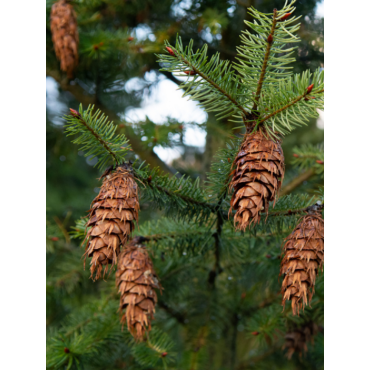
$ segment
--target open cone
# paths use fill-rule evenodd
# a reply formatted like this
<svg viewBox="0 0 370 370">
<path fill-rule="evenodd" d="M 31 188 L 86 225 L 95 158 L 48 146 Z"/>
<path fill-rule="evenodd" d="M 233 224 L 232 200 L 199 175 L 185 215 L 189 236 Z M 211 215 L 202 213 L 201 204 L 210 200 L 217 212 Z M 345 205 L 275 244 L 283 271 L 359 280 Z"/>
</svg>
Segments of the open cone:
<svg viewBox="0 0 370 370">
<path fill-rule="evenodd" d="M 66 72 L 69 79 L 73 78 L 73 72 L 78 64 L 78 50 L 79 38 L 77 26 L 76 14 L 71 4 L 70 4 L 65 0 L 59 0 L 51 7 L 50 22 L 50 26 L 52 35 L 52 39 L 57 59 L 60 60 L 60 66 L 61 70 Z"/>
<path fill-rule="evenodd" d="M 314 291 L 316 277 L 320 268 L 322 269 L 324 258 L 324 223 L 320 212 L 314 211 L 304 216 L 291 234 L 285 239 L 285 243 L 283 249 L 284 257 L 281 262 L 281 266 L 280 275 L 285 275 L 282 285 L 283 304 L 284 308 L 286 300 L 291 300 L 291 303 L 293 315 L 299 314 L 300 308 L 304 308 L 305 305 L 310 304 Z"/>
<path fill-rule="evenodd" d="M 94 280 L 99 279 L 103 270 L 103 266 L 105 266 L 103 276 L 107 272 L 108 266 L 116 264 L 118 255 L 120 251 L 120 247 L 124 245 L 129 238 L 130 233 L 134 230 L 134 221 L 138 221 L 139 202 L 138 199 L 138 187 L 131 172 L 131 166 L 123 164 L 117 167 L 115 171 L 108 174 L 105 178 L 99 193 L 92 203 L 89 218 L 87 225 L 91 227 L 86 236 L 87 243 L 85 251 L 85 257 L 92 257 L 90 266 L 91 276 Z"/>
<path fill-rule="evenodd" d="M 162 288 L 154 270 L 152 262 L 145 247 L 141 242 L 144 238 L 137 236 L 125 246 L 119 257 L 116 274 L 116 285 L 121 296 L 120 301 L 120 311 L 124 313 L 121 320 L 123 325 L 127 324 L 128 329 L 135 339 L 139 341 L 143 340 L 145 332 L 151 330 L 151 322 L 154 318 L 155 306 L 157 302 L 157 295 L 154 288 L 162 290 Z"/>
<path fill-rule="evenodd" d="M 307 345 L 309 342 L 314 343 L 314 337 L 319 331 L 318 325 L 313 322 L 309 322 L 301 327 L 297 327 L 294 329 L 286 333 L 285 338 L 285 343 L 282 349 L 287 349 L 286 358 L 291 359 L 294 353 L 298 353 L 301 358 L 302 354 L 308 351 L 308 347 Z"/>
<path fill-rule="evenodd" d="M 242 145 L 235 159 L 234 164 L 236 166 L 230 186 L 235 191 L 231 200 L 229 215 L 233 209 L 237 211 L 234 217 L 234 224 L 237 230 L 245 230 L 247 226 L 260 221 L 260 212 L 263 210 L 267 215 L 269 207 L 269 202 L 273 201 L 274 204 L 284 176 L 284 157 L 280 142 L 265 137 L 261 131 L 256 132 L 247 136 Z"/>
</svg>

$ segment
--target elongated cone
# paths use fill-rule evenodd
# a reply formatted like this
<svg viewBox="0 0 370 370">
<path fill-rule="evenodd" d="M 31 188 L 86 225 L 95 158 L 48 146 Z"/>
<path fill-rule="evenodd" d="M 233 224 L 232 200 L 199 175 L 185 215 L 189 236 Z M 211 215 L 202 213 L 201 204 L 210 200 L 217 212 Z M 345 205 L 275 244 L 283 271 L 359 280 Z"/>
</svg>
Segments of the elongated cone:
<svg viewBox="0 0 370 370">
<path fill-rule="evenodd" d="M 123 326 L 126 322 L 128 329 L 138 342 L 143 339 L 145 332 L 151 330 L 151 320 L 154 319 L 155 306 L 157 302 L 157 297 L 155 289 L 163 290 L 155 273 L 152 262 L 145 247 L 141 242 L 143 237 L 137 236 L 125 246 L 119 257 L 116 275 L 116 285 L 121 296 L 120 301 L 120 311 L 124 313 L 121 320 Z"/>
<path fill-rule="evenodd" d="M 291 300 L 292 309 L 293 315 L 299 314 L 300 308 L 304 308 L 304 306 L 310 303 L 313 295 L 316 277 L 320 268 L 322 269 L 324 258 L 324 222 L 321 216 L 320 212 L 313 212 L 304 216 L 298 225 L 290 235 L 285 240 L 284 251 L 284 257 L 281 262 L 281 266 L 280 275 L 285 275 L 282 285 L 283 304 L 284 308 L 286 300 Z"/>
<path fill-rule="evenodd" d="M 301 357 L 303 353 L 308 351 L 307 343 L 309 342 L 314 343 L 314 336 L 318 333 L 319 329 L 318 325 L 313 322 L 309 322 L 301 327 L 297 327 L 294 329 L 286 333 L 285 338 L 285 343 L 282 349 L 287 349 L 286 357 L 290 360 L 295 352 L 299 353 L 300 357 Z"/>
<path fill-rule="evenodd" d="M 138 199 L 138 187 L 131 173 L 131 166 L 124 164 L 117 167 L 115 171 L 108 174 L 105 178 L 99 193 L 92 203 L 89 218 L 87 225 L 91 227 L 86 236 L 85 240 L 88 240 L 85 251 L 85 257 L 92 257 L 90 267 L 91 277 L 95 280 L 100 278 L 104 265 L 104 276 L 110 264 L 116 265 L 118 255 L 120 251 L 120 247 L 126 243 L 130 234 L 134 229 L 134 221 L 138 221 L 139 202 Z"/>
<path fill-rule="evenodd" d="M 231 207 L 229 213 L 230 214 L 233 209 L 237 211 L 234 217 L 234 224 L 236 229 L 245 230 L 248 225 L 260 222 L 260 213 L 263 209 L 268 214 L 269 202 L 273 201 L 274 204 L 284 176 L 284 155 L 279 141 L 274 141 L 265 137 L 259 130 L 258 132 L 248 135 L 235 159 L 234 163 L 236 167 L 230 187 L 234 189 L 234 193 L 230 203 Z"/>
<path fill-rule="evenodd" d="M 73 78 L 73 72 L 78 64 L 78 50 L 79 38 L 77 26 L 76 14 L 71 4 L 70 4 L 65 0 L 59 0 L 51 7 L 50 25 L 55 52 L 58 60 L 60 60 L 60 68 L 67 73 L 68 78 Z"/>
</svg>

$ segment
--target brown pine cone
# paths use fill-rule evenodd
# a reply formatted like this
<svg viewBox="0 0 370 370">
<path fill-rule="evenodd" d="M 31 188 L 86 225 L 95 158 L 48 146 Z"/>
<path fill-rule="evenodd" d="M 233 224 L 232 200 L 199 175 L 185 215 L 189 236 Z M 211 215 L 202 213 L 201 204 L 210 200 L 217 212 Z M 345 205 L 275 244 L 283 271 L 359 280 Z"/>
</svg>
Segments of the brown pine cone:
<svg viewBox="0 0 370 370">
<path fill-rule="evenodd" d="M 283 306 L 285 307 L 286 300 L 291 300 L 292 309 L 293 315 L 299 314 L 300 308 L 304 308 L 304 305 L 310 304 L 314 291 L 316 277 L 320 268 L 322 269 L 324 258 L 324 222 L 321 216 L 321 213 L 316 211 L 308 214 L 303 217 L 298 225 L 290 235 L 285 239 L 284 252 L 284 257 L 281 262 L 281 266 L 280 275 L 286 274 L 282 284 Z"/>
<path fill-rule="evenodd" d="M 269 202 L 271 201 L 275 202 L 279 190 L 284 176 L 284 157 L 280 142 L 266 138 L 260 130 L 255 133 L 248 135 L 235 159 L 234 163 L 236 167 L 230 187 L 234 189 L 234 193 L 230 203 L 231 207 L 229 213 L 230 214 L 233 209 L 237 211 L 234 217 L 234 224 L 236 229 L 243 230 L 252 223 L 258 223 L 260 220 L 260 213 L 263 209 L 268 214 Z"/>
<path fill-rule="evenodd" d="M 285 343 L 283 349 L 287 349 L 286 357 L 291 360 L 293 353 L 297 352 L 301 357 L 303 353 L 308 351 L 307 343 L 309 342 L 314 343 L 314 337 L 319 331 L 318 325 L 313 322 L 310 322 L 299 328 L 298 327 L 286 333 L 285 338 Z"/>
<path fill-rule="evenodd" d="M 120 246 L 126 243 L 130 234 L 134 229 L 134 221 L 138 222 L 139 201 L 138 200 L 138 187 L 130 171 L 130 166 L 126 165 L 120 165 L 115 171 L 108 174 L 105 178 L 99 193 L 92 203 L 90 211 L 88 226 L 92 226 L 86 236 L 85 240 L 88 240 L 85 251 L 85 257 L 92 257 L 90 265 L 91 277 L 95 280 L 100 278 L 103 267 L 105 265 L 103 276 L 107 271 L 109 264 L 116 265 L 118 255 L 120 251 Z"/>
<path fill-rule="evenodd" d="M 155 273 L 152 262 L 145 247 L 141 242 L 144 238 L 137 236 L 125 246 L 119 257 L 116 275 L 116 285 L 121 295 L 120 302 L 120 312 L 124 311 L 121 321 L 123 325 L 126 323 L 129 331 L 138 341 L 143 340 L 145 332 L 151 330 L 151 322 L 154 318 L 155 306 L 157 302 L 157 296 L 154 288 L 162 290 L 162 288 Z"/>
<path fill-rule="evenodd" d="M 71 4 L 70 4 L 65 0 L 59 0 L 51 7 L 50 21 L 50 25 L 54 47 L 57 58 L 61 62 L 60 69 L 66 72 L 69 79 L 73 78 L 73 72 L 78 64 L 78 50 L 79 38 L 77 26 L 76 14 Z"/>
</svg>

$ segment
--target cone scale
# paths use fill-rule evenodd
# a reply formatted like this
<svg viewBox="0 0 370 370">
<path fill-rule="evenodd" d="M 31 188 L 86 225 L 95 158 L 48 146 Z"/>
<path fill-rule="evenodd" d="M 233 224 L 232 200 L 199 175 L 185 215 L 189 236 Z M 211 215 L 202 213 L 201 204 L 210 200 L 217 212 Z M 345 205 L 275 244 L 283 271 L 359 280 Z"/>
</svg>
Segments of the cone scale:
<svg viewBox="0 0 370 370">
<path fill-rule="evenodd" d="M 92 226 L 86 236 L 87 243 L 84 257 L 92 257 L 90 265 L 91 277 L 96 280 L 106 273 L 109 265 L 115 265 L 121 248 L 127 241 L 131 232 L 134 230 L 134 221 L 138 221 L 139 202 L 138 199 L 138 187 L 131 172 L 130 166 L 125 164 L 117 167 L 115 171 L 108 174 L 105 178 L 99 193 L 92 203 L 87 227 Z"/>
<path fill-rule="evenodd" d="M 143 340 L 145 332 L 151 331 L 151 322 L 154 318 L 155 308 L 157 301 L 157 296 L 155 289 L 163 290 L 155 273 L 152 262 L 145 247 L 141 242 L 143 238 L 138 236 L 125 246 L 119 257 L 116 274 L 116 285 L 121 296 L 120 301 L 120 311 L 124 313 L 121 320 L 123 327 L 126 323 L 128 329 L 137 341 Z"/>
<path fill-rule="evenodd" d="M 255 133 L 248 135 L 241 146 L 240 150 L 234 161 L 235 169 L 230 186 L 234 191 L 231 201 L 229 214 L 235 209 L 234 221 L 235 229 L 244 230 L 249 226 L 253 224 L 259 223 L 261 210 L 268 214 L 269 204 L 271 201 L 275 203 L 284 175 L 285 168 L 284 163 L 284 157 L 280 142 L 281 141 L 269 139 L 261 130 Z"/>
<path fill-rule="evenodd" d="M 282 303 L 284 307 L 287 300 L 291 300 L 291 303 L 293 315 L 299 314 L 300 310 L 306 305 L 310 304 L 314 292 L 315 282 L 319 269 L 322 269 L 324 258 L 324 222 L 321 216 L 321 213 L 316 211 L 305 215 L 291 234 L 285 239 L 285 243 L 283 248 L 284 256 L 281 262 L 281 266 L 280 275 L 285 275 L 282 285 L 282 291 L 283 299 Z"/>
</svg>

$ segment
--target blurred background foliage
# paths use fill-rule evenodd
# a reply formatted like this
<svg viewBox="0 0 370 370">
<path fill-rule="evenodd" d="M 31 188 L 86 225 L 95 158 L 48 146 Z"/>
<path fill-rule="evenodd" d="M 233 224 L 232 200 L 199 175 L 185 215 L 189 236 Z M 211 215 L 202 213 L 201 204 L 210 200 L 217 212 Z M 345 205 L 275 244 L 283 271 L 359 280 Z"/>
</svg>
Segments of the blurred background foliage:
<svg viewBox="0 0 370 370">
<path fill-rule="evenodd" d="M 50 336 L 67 327 L 72 328 L 76 320 L 70 314 L 88 317 L 83 304 L 96 300 L 97 310 L 102 309 L 102 303 L 114 299 L 111 310 L 116 318 L 117 297 L 111 298 L 115 291 L 112 276 L 105 282 L 93 283 L 82 267 L 80 241 L 71 239 L 69 234 L 77 219 L 86 215 L 92 200 L 99 190 L 100 183 L 97 179 L 101 174 L 94 167 L 95 162 L 90 160 L 65 136 L 63 115 L 68 114 L 68 107 L 78 109 L 78 104 L 94 104 L 113 120 L 130 141 L 133 150 L 132 157 L 138 156 L 150 165 L 170 174 L 180 173 L 205 180 L 216 151 L 225 146 L 229 135 L 240 132 L 227 120 L 216 121 L 215 117 L 181 98 L 166 103 L 165 88 L 174 94 L 180 79 L 169 73 L 160 71 L 155 54 L 163 51 L 164 39 L 174 43 L 178 33 L 185 44 L 194 39 L 194 50 L 208 42 L 210 54 L 219 51 L 223 59 L 234 60 L 241 30 L 245 29 L 244 20 L 251 20 L 246 8 L 253 6 L 260 11 L 269 12 L 284 5 L 282 0 L 80 0 L 72 1 L 77 17 L 80 40 L 79 63 L 74 79 L 70 80 L 60 71 L 51 40 L 49 16 L 53 1 L 46 0 L 47 98 L 46 140 L 47 144 L 47 264 L 48 269 L 47 302 L 47 329 Z M 322 334 L 304 360 L 296 356 L 290 362 L 285 359 L 280 342 L 275 346 L 266 347 L 274 336 L 269 329 L 284 331 L 284 322 L 269 323 L 269 317 L 275 317 L 269 310 L 282 311 L 279 304 L 271 305 L 262 292 L 278 292 L 279 250 L 281 240 L 271 236 L 267 243 L 257 239 L 249 243 L 248 250 L 253 250 L 252 266 L 246 270 L 231 260 L 229 270 L 219 277 L 224 295 L 216 305 L 212 298 L 213 291 L 205 291 L 207 273 L 203 271 L 200 262 L 204 255 L 187 255 L 192 246 L 183 248 L 168 238 L 158 247 L 152 246 L 156 267 L 165 287 L 156 318 L 157 326 L 177 342 L 175 346 L 183 369 L 322 369 Z M 295 73 L 324 66 L 323 18 L 317 14 L 318 0 L 298 0 L 296 14 L 302 14 L 300 34 L 302 41 L 296 51 Z M 294 147 L 320 144 L 323 140 L 323 119 L 295 130 L 283 140 L 283 146 L 286 162 L 286 184 L 306 170 L 294 164 Z M 113 363 L 108 368 L 102 356 L 88 368 L 105 369 L 158 368 L 141 357 L 130 351 L 129 338 L 120 331 L 117 315 L 117 332 L 108 341 L 118 338 L 122 343 L 106 356 Z M 323 183 L 322 175 L 312 175 L 289 192 L 315 194 Z M 144 202 L 141 206 L 140 220 L 154 222 L 163 214 Z M 172 113 L 178 108 L 179 112 L 194 110 L 193 120 Z M 226 250 L 242 250 L 242 242 L 236 239 L 233 246 L 225 245 Z M 212 329 L 204 324 L 204 311 L 215 325 Z M 238 323 L 233 327 L 221 326 L 229 317 Z M 208 243 L 199 230 L 199 239 L 191 243 Z M 314 303 L 321 299 L 319 281 Z M 255 307 L 264 302 L 267 307 L 262 313 Z M 256 337 L 249 334 L 256 330 L 265 334 Z M 237 283 L 231 279 L 236 272 L 240 273 Z M 122 353 L 128 353 L 128 358 L 122 361 Z M 179 252 L 172 260 L 173 249 Z M 184 279 L 192 283 L 184 287 Z M 258 284 L 258 276 L 265 276 Z"/>
</svg>

